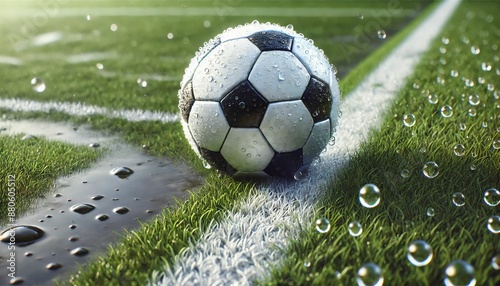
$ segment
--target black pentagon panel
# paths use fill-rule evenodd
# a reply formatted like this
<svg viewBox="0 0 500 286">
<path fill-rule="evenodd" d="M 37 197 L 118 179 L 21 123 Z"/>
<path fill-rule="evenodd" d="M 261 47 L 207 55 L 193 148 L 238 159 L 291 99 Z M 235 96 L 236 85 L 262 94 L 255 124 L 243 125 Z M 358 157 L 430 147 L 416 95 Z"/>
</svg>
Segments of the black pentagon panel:
<svg viewBox="0 0 500 286">
<path fill-rule="evenodd" d="M 284 33 L 276 31 L 268 30 L 270 31 L 263 31 L 257 32 L 248 37 L 248 39 L 262 51 L 278 50 L 282 50 L 291 51 L 293 41 L 293 37 Z"/>
<path fill-rule="evenodd" d="M 195 100 L 193 92 L 192 83 L 193 82 L 189 82 L 189 83 L 185 85 L 183 89 L 180 91 L 179 100 L 179 107 L 182 118 L 187 122 L 189 117 L 190 112 Z"/>
<path fill-rule="evenodd" d="M 220 152 L 216 152 L 205 149 L 200 147 L 199 149 L 200 153 L 205 160 L 212 166 L 218 170 L 226 173 L 230 175 L 233 175 L 238 171 L 235 169 L 225 160 Z"/>
<path fill-rule="evenodd" d="M 310 81 L 303 94 L 302 99 L 303 103 L 308 109 L 312 116 L 315 123 L 325 120 L 329 118 L 332 106 L 332 98 L 329 86 L 323 82 L 313 77 L 311 77 Z"/>
<path fill-rule="evenodd" d="M 289 179 L 293 179 L 295 173 L 303 164 L 303 156 L 302 149 L 298 149 L 298 150 L 290 152 L 282 153 L 276 153 L 271 161 L 264 171 L 271 176 L 276 177 L 281 177 Z"/>
<path fill-rule="evenodd" d="M 247 80 L 238 85 L 225 96 L 221 101 L 222 110 L 228 122 L 231 127 L 259 127 L 268 105 L 268 103 L 252 86 Z"/>
</svg>

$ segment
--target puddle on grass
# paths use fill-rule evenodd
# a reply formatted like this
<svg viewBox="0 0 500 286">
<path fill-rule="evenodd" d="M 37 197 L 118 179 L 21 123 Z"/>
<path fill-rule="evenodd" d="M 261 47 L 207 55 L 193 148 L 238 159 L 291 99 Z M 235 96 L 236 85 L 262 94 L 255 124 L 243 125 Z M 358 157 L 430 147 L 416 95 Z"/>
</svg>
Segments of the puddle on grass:
<svg viewBox="0 0 500 286">
<path fill-rule="evenodd" d="M 203 181 L 186 167 L 146 155 L 140 150 L 121 144 L 117 140 L 104 137 L 91 137 L 89 132 L 81 128 L 75 131 L 69 126 L 64 127 L 58 124 L 23 121 L 19 123 L 0 121 L 0 127 L 7 127 L 0 134 L 15 130 L 39 136 L 42 130 L 50 130 L 45 138 L 56 138 L 65 141 L 82 143 L 88 145 L 90 141 L 112 151 L 91 168 L 68 177 L 58 179 L 52 192 L 46 194 L 44 198 L 39 200 L 31 212 L 17 219 L 16 224 L 25 226 L 23 239 L 30 240 L 23 246 L 16 244 L 16 273 L 17 281 L 23 280 L 22 285 L 48 285 L 55 278 L 66 279 L 73 273 L 75 266 L 89 261 L 108 249 L 110 243 L 118 242 L 123 234 L 123 229 L 134 229 L 140 226 L 139 221 L 151 220 L 165 208 L 175 205 L 175 200 L 183 200 L 189 196 L 189 192 L 199 187 Z M 8 244 L 0 242 L 0 269 L 7 269 Z M 114 168 L 126 168 L 134 172 L 122 178 L 111 172 Z M 8 285 L 10 277 L 3 274 L 0 278 L 0 285 Z M 0 228 L 2 233 L 14 225 L 7 225 Z M 33 232 L 37 227 L 43 232 L 41 236 Z"/>
</svg>

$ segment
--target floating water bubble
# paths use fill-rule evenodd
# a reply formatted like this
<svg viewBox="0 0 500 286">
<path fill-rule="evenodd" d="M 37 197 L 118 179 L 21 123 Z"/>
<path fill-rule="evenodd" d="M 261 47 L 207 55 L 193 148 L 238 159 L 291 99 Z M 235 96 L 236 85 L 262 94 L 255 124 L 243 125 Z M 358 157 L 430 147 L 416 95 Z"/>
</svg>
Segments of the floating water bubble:
<svg viewBox="0 0 500 286">
<path fill-rule="evenodd" d="M 470 49 L 471 53 L 474 55 L 478 55 L 480 52 L 480 48 L 476 46 L 472 46 Z"/>
<path fill-rule="evenodd" d="M 468 87 L 473 87 L 475 84 L 473 80 L 469 79 L 465 79 L 465 85 Z"/>
<path fill-rule="evenodd" d="M 483 197 L 485 203 L 489 206 L 496 206 L 500 204 L 500 191 L 494 188 L 490 188 L 486 190 Z"/>
<path fill-rule="evenodd" d="M 430 162 L 425 163 L 423 167 L 422 171 L 425 177 L 430 178 L 435 178 L 439 173 L 439 169 L 438 164 L 432 161 L 428 161 Z"/>
<path fill-rule="evenodd" d="M 494 215 L 489 218 L 487 222 L 487 227 L 490 232 L 496 234 L 500 233 L 500 216 L 496 215 Z"/>
<path fill-rule="evenodd" d="M 401 169 L 400 176 L 405 179 L 406 179 L 410 177 L 410 171 L 407 169 L 403 169 L 402 171 Z"/>
<path fill-rule="evenodd" d="M 111 24 L 110 29 L 112 32 L 113 32 L 117 31 L 118 27 L 119 26 L 115 24 Z"/>
<path fill-rule="evenodd" d="M 449 43 L 449 38 L 445 37 L 441 37 L 443 38 L 441 40 L 443 44 L 448 45 Z"/>
<path fill-rule="evenodd" d="M 76 248 L 72 250 L 71 250 L 70 254 L 77 256 L 84 256 L 90 252 L 85 248 L 83 247 L 78 247 Z"/>
<path fill-rule="evenodd" d="M 496 270 L 500 270 L 500 254 L 496 254 L 498 255 L 493 256 L 491 262 L 492 267 Z"/>
<path fill-rule="evenodd" d="M 454 70 L 451 70 L 450 73 L 451 76 L 455 78 L 458 77 L 459 74 L 458 71 Z"/>
<path fill-rule="evenodd" d="M 455 192 L 452 196 L 452 201 L 455 206 L 460 207 L 464 206 L 465 204 L 465 197 L 462 193 L 458 192 Z"/>
<path fill-rule="evenodd" d="M 420 87 L 420 85 L 418 83 L 414 82 L 413 85 L 414 90 L 415 89 L 419 89 Z"/>
<path fill-rule="evenodd" d="M 356 237 L 361 235 L 363 231 L 362 226 L 358 221 L 351 221 L 348 225 L 348 231 L 350 235 Z"/>
<path fill-rule="evenodd" d="M 487 90 L 490 91 L 494 91 L 494 85 L 490 83 L 488 84 L 487 85 Z"/>
<path fill-rule="evenodd" d="M 484 77 L 478 77 L 478 83 L 480 84 L 484 84 L 486 80 L 485 79 Z"/>
<path fill-rule="evenodd" d="M 492 146 L 495 150 L 499 150 L 500 148 L 500 139 L 497 139 L 492 142 Z"/>
<path fill-rule="evenodd" d="M 441 54 L 445 54 L 447 50 L 446 49 L 445 47 L 440 47 L 439 50 Z"/>
<path fill-rule="evenodd" d="M 174 38 L 174 34 L 170 32 L 167 34 L 167 39 L 169 39 L 170 40 Z"/>
<path fill-rule="evenodd" d="M 148 84 L 146 80 L 141 78 L 138 78 L 137 80 L 137 84 L 142 87 L 144 88 L 147 87 Z"/>
<path fill-rule="evenodd" d="M 499 90 L 495 90 L 493 93 L 493 98 L 497 100 L 500 99 L 500 92 Z"/>
<path fill-rule="evenodd" d="M 440 112 L 442 116 L 442 117 L 447 118 L 451 117 L 453 113 L 453 109 L 450 105 L 446 105 L 441 107 Z"/>
<path fill-rule="evenodd" d="M 436 94 L 429 94 L 428 97 L 428 102 L 431 104 L 437 104 L 438 102 L 438 95 Z"/>
<path fill-rule="evenodd" d="M 387 36 L 386 32 L 383 30 L 379 30 L 377 33 L 377 37 L 380 39 L 385 39 Z"/>
<path fill-rule="evenodd" d="M 475 106 L 479 105 L 480 101 L 480 99 L 479 95 L 475 94 L 469 96 L 469 101 L 468 99 L 469 104 Z"/>
<path fill-rule="evenodd" d="M 77 204 L 76 204 L 71 207 L 70 208 L 71 211 L 81 214 L 85 214 L 90 212 L 91 211 L 95 209 L 95 206 L 94 206 L 90 204 L 79 203 Z"/>
<path fill-rule="evenodd" d="M 426 212 L 427 216 L 432 217 L 435 215 L 435 211 L 434 208 L 430 207 L 428 207 Z"/>
<path fill-rule="evenodd" d="M 47 269 L 52 270 L 56 270 L 62 267 L 62 265 L 58 263 L 50 262 L 52 263 L 48 263 L 46 266 Z"/>
<path fill-rule="evenodd" d="M 475 108 L 470 108 L 468 111 L 468 115 L 471 117 L 473 117 L 477 115 L 477 112 Z"/>
<path fill-rule="evenodd" d="M 97 63 L 96 66 L 97 69 L 102 70 L 104 67 L 102 63 Z"/>
<path fill-rule="evenodd" d="M 405 126 L 410 127 L 414 126 L 415 122 L 416 122 L 415 117 L 413 114 L 407 114 L 403 116 L 403 122 Z"/>
<path fill-rule="evenodd" d="M 444 85 L 445 83 L 445 79 L 441 77 L 436 77 L 436 82 L 441 85 Z"/>
<path fill-rule="evenodd" d="M 356 279 L 359 286 L 379 286 L 383 285 L 384 279 L 382 274 L 382 270 L 377 264 L 370 262 L 365 264 L 358 270 Z"/>
<path fill-rule="evenodd" d="M 34 78 L 32 78 L 31 83 L 32 89 L 36 92 L 40 93 L 44 91 L 46 88 L 45 82 L 40 78 L 36 77 Z"/>
<path fill-rule="evenodd" d="M 409 244 L 408 250 L 407 257 L 411 264 L 415 266 L 420 267 L 427 265 L 432 261 L 433 256 L 433 252 L 431 247 L 426 241 L 422 240 L 416 240 Z"/>
<path fill-rule="evenodd" d="M 86 20 L 89 21 L 91 20 L 91 16 L 90 15 L 86 15 Z"/>
<path fill-rule="evenodd" d="M 13 242 L 17 245 L 22 246 L 30 244 L 34 242 L 40 238 L 44 235 L 44 231 L 36 226 L 28 225 L 19 225 L 7 229 L 3 231 L 0 235 L 0 241 L 7 243 Z"/>
<path fill-rule="evenodd" d="M 455 156 L 459 156 L 459 157 L 464 155 L 465 153 L 465 149 L 464 145 L 460 144 L 456 144 L 453 148 L 453 153 Z"/>
<path fill-rule="evenodd" d="M 320 218 L 316 220 L 315 224 L 316 230 L 320 233 L 325 233 L 329 231 L 331 227 L 329 220 L 325 218 Z"/>
<path fill-rule="evenodd" d="M 95 217 L 95 218 L 100 221 L 104 221 L 108 219 L 109 217 L 108 215 L 104 214 L 100 214 Z"/>
<path fill-rule="evenodd" d="M 121 206 L 119 207 L 117 207 L 113 209 L 113 213 L 114 212 L 118 214 L 125 214 L 129 212 L 129 209 L 127 207 Z"/>
<path fill-rule="evenodd" d="M 363 207 L 370 208 L 376 207 L 380 202 L 380 190 L 376 185 L 372 184 L 366 184 L 360 189 L 359 194 L 359 200 Z"/>
<path fill-rule="evenodd" d="M 491 63 L 487 62 L 483 62 L 481 65 L 481 69 L 484 71 L 491 71 L 492 68 Z"/>
<path fill-rule="evenodd" d="M 461 40 L 464 44 L 469 44 L 470 41 L 469 41 L 468 37 L 464 36 L 463 37 L 462 35 Z"/>
<path fill-rule="evenodd" d="M 476 285 L 476 281 L 474 275 L 474 268 L 467 262 L 463 260 L 455 260 L 450 263 L 447 267 L 445 271 L 445 277 L 444 282 L 445 286 L 472 286 Z"/>
<path fill-rule="evenodd" d="M 128 177 L 134 173 L 135 172 L 131 169 L 127 167 L 114 167 L 110 172 L 110 174 L 115 175 L 122 179 L 128 178 Z"/>
</svg>

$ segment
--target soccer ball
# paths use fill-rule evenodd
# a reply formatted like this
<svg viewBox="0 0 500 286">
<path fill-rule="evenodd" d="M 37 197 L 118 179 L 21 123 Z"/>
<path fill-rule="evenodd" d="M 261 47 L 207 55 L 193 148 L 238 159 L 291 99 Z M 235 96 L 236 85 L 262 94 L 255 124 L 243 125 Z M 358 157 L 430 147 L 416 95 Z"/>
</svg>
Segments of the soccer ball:
<svg viewBox="0 0 500 286">
<path fill-rule="evenodd" d="M 284 27 L 271 23 L 262 24 L 255 21 L 250 24 L 226 30 L 204 45 L 195 55 L 185 72 L 179 92 L 179 105 L 184 132 L 194 151 L 209 165 L 229 175 L 241 175 L 281 177 L 291 178 L 310 164 L 326 146 L 331 138 L 339 116 L 339 101 L 340 93 L 335 71 L 322 51 L 302 35 L 295 32 L 291 26 Z"/>
</svg>

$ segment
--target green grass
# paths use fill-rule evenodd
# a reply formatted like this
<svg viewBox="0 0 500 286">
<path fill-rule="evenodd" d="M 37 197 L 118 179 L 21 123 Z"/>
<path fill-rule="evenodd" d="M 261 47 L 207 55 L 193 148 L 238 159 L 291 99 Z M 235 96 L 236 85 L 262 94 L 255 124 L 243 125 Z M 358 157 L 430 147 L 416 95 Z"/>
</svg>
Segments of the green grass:
<svg viewBox="0 0 500 286">
<path fill-rule="evenodd" d="M 449 39 L 449 45 L 442 44 L 441 36 L 436 40 L 388 113 L 381 130 L 374 132 L 369 142 L 364 144 L 348 166 L 329 188 L 326 196 L 317 210 L 316 216 L 330 219 L 332 229 L 326 234 L 318 234 L 312 226 L 288 249 L 288 258 L 282 267 L 274 270 L 272 277 L 261 283 L 266 285 L 301 284 L 321 285 L 327 280 L 333 285 L 355 285 L 356 271 L 366 262 L 376 262 L 383 270 L 385 280 L 388 285 L 442 285 L 445 266 L 453 260 L 464 259 L 474 266 L 477 285 L 499 285 L 500 275 L 490 265 L 492 257 L 497 254 L 500 237 L 489 232 L 486 227 L 487 218 L 498 213 L 498 207 L 489 207 L 483 201 L 484 190 L 492 187 L 499 188 L 500 152 L 492 147 L 493 140 L 500 139 L 500 103 L 486 84 L 498 83 L 498 52 L 493 47 L 498 44 L 499 25 L 498 18 L 491 23 L 485 21 L 485 15 L 497 15 L 500 10 L 494 3 L 469 3 L 462 5 L 441 35 Z M 411 265 L 406 258 L 407 248 L 410 242 L 417 239 L 425 239 L 434 248 L 434 258 L 430 265 L 420 268 Z M 358 202 L 358 191 L 366 183 L 375 183 L 381 190 L 382 203 L 374 209 L 365 209 Z M 435 161 L 439 166 L 439 175 L 432 180 L 423 176 L 422 167 L 427 161 Z M 353 220 L 361 222 L 364 230 L 360 238 L 351 237 L 347 231 L 348 223 Z M 452 195 L 456 192 L 464 193 L 466 200 L 465 206 L 457 207 L 452 204 Z M 412 127 L 405 127 L 402 122 L 403 114 L 415 114 L 416 124 Z M 450 118 L 443 118 L 439 111 L 442 105 L 451 105 L 454 111 Z M 461 158 L 452 153 L 454 145 L 459 143 L 465 145 L 466 153 Z M 470 94 L 478 94 L 482 100 L 478 106 L 471 106 L 467 101 Z M 438 105 L 429 104 L 427 92 L 439 95 Z M 481 62 L 490 62 L 495 67 L 490 71 L 482 71 Z M 463 77 L 473 79 L 475 85 L 471 88 L 465 87 Z M 481 48 L 480 54 L 474 56 L 470 50 L 475 44 Z M 429 207 L 435 208 L 435 217 L 428 217 L 425 210 Z M 405 179 L 399 174 L 406 168 L 411 176 Z M 469 108 L 475 108 L 478 114 L 473 117 L 468 115 Z M 452 69 L 461 74 L 455 78 L 450 75 Z M 445 84 L 439 84 L 436 77 L 444 78 Z M 462 36 L 468 37 L 470 43 L 464 44 Z M 478 77 L 484 78 L 485 84 L 478 84 Z M 446 53 L 441 55 L 440 47 L 446 48 Z M 460 124 L 466 124 L 466 130 L 460 130 Z M 310 267 L 305 267 L 303 262 L 310 262 Z M 414 88 L 416 82 L 420 88 Z"/>
<path fill-rule="evenodd" d="M 30 207 L 38 198 L 43 197 L 52 189 L 54 180 L 62 176 L 67 175 L 88 167 L 102 155 L 103 151 L 85 146 L 79 146 L 58 142 L 49 141 L 42 138 L 35 138 L 27 140 L 22 140 L 22 135 L 18 135 L 11 137 L 0 134 L 0 178 L 2 178 L 2 184 L 0 187 L 0 224 L 9 223 L 8 216 L 9 189 L 14 187 L 15 209 L 15 219 L 30 209 Z M 15 185 L 9 184 L 12 178 Z"/>
</svg>

